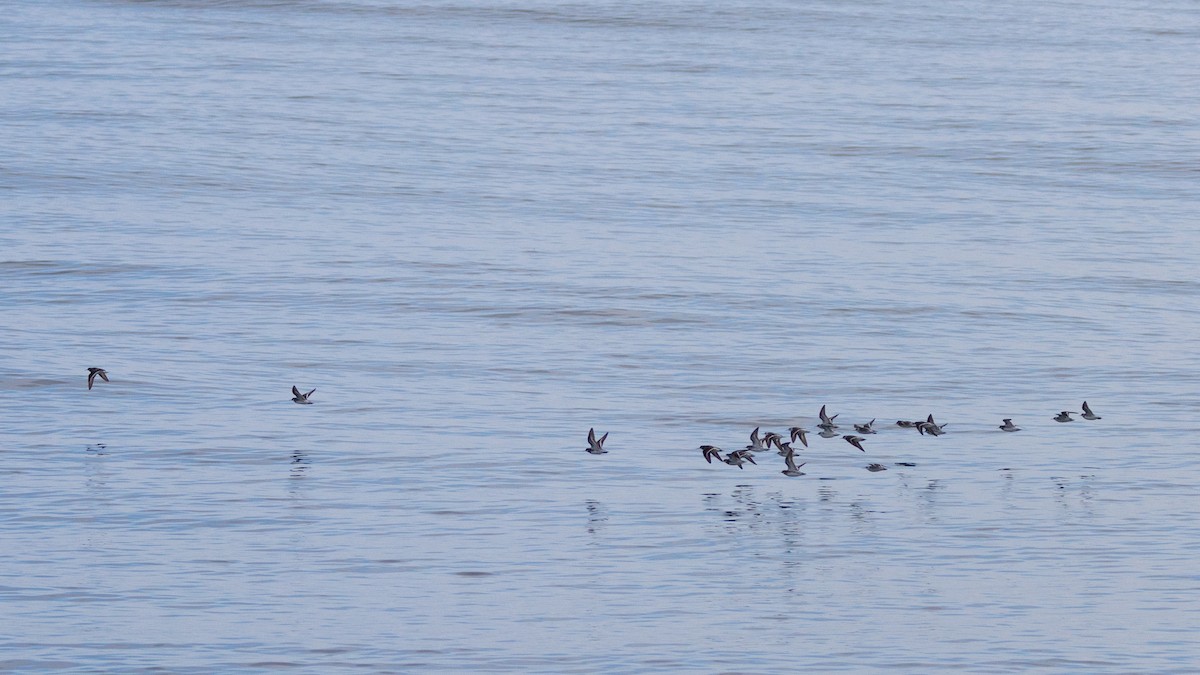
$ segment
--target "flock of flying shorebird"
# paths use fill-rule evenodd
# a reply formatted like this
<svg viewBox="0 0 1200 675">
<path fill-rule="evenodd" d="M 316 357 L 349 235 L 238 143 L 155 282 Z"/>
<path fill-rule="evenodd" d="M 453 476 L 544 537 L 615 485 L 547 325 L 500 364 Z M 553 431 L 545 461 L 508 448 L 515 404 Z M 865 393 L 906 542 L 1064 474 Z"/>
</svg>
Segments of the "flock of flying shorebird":
<svg viewBox="0 0 1200 675">
<path fill-rule="evenodd" d="M 746 463 L 757 465 L 755 453 L 768 452 L 775 447 L 787 466 L 781 473 L 792 478 L 805 475 L 800 469 L 807 463 L 796 464 L 794 444 L 798 441 L 803 447 L 808 448 L 808 431 L 802 427 L 794 426 L 788 430 L 789 440 L 785 440 L 782 434 L 771 432 L 760 433 L 760 427 L 756 427 L 750 434 L 750 444 L 741 449 L 728 452 L 723 458 L 721 448 L 711 445 L 702 445 L 698 448 L 707 462 L 711 464 L 715 460 L 743 469 Z M 817 434 L 824 438 L 834 438 L 838 436 L 862 452 L 867 452 L 861 443 L 867 440 L 864 436 L 877 433 L 874 427 L 875 419 L 863 424 L 853 424 L 854 429 L 859 435 L 841 433 L 835 420 L 839 414 L 829 415 L 824 404 L 818 413 L 820 421 L 817 426 L 821 431 Z M 921 435 L 938 436 L 945 435 L 948 424 L 936 422 L 930 413 L 924 421 L 897 420 L 896 427 L 916 429 Z M 597 438 L 594 427 L 588 431 L 586 452 L 594 455 L 607 454 L 604 445 L 608 432 Z M 1085 400 L 1082 404 L 1083 412 L 1063 411 L 1051 419 L 1062 423 L 1076 421 L 1070 415 L 1077 414 L 1086 420 L 1099 420 Z M 1021 431 L 1010 418 L 1004 418 L 1000 430 L 1007 432 Z M 864 467 L 871 472 L 888 470 L 883 464 L 872 463 Z M 909 462 L 896 462 L 901 466 L 916 466 Z"/>
<path fill-rule="evenodd" d="M 728 452 L 723 458 L 721 448 L 711 445 L 702 445 L 698 448 L 709 464 L 716 460 L 743 470 L 746 463 L 757 465 L 755 453 L 768 452 L 774 447 L 787 465 L 781 473 L 790 477 L 806 475 L 799 469 L 807 463 L 796 464 L 794 442 L 808 448 L 807 430 L 796 425 L 789 429 L 789 440 L 785 441 L 783 435 L 773 432 L 760 433 L 760 427 L 756 427 L 750 435 L 750 444 L 741 449 Z M 824 404 L 818 413 L 820 421 L 816 426 L 821 430 L 818 435 L 824 438 L 834 438 L 838 436 L 862 452 L 867 452 L 861 443 L 867 440 L 864 436 L 878 433 L 874 428 L 876 418 L 867 423 L 853 425 L 856 432 L 865 435 L 841 434 L 835 420 L 839 414 L 829 415 Z M 897 420 L 895 424 L 899 427 L 916 429 L 921 435 L 940 436 L 945 434 L 946 423 L 938 424 L 931 415 L 922 421 Z M 604 444 L 609 434 L 597 437 L 593 427 L 588 431 L 586 452 L 595 455 L 607 454 Z M 1076 421 L 1070 415 L 1077 414 L 1086 420 L 1099 420 L 1085 400 L 1082 404 L 1082 412 L 1062 411 L 1052 419 L 1061 423 Z M 87 389 L 92 390 L 97 377 L 108 383 L 107 371 L 101 368 L 88 367 Z M 317 389 L 303 393 L 294 385 L 292 402 L 299 404 L 312 404 L 309 398 Z M 1000 430 L 1007 432 L 1021 431 L 1010 418 L 1004 418 Z M 864 468 L 874 472 L 887 470 L 886 466 L 873 462 Z M 901 466 L 915 466 L 908 462 L 896 462 Z"/>
</svg>

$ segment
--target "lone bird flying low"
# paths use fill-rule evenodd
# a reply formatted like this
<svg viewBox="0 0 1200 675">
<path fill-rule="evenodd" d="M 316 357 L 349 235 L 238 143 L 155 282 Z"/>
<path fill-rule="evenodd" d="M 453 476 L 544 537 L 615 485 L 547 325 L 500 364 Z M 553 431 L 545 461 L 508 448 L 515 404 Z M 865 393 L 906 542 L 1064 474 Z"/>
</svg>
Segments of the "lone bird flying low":
<svg viewBox="0 0 1200 675">
<path fill-rule="evenodd" d="M 298 404 L 311 404 L 313 403 L 307 399 L 315 392 L 315 388 L 306 393 L 301 393 L 296 386 L 292 386 L 292 391 L 294 395 L 292 401 Z"/>
<path fill-rule="evenodd" d="M 109 379 L 105 370 L 101 368 L 89 367 L 88 370 L 89 372 L 87 381 L 88 389 L 91 390 L 94 384 L 95 379 L 98 375 L 104 382 L 109 382 Z"/>
<path fill-rule="evenodd" d="M 1003 419 L 1004 424 L 998 427 L 1002 430 L 1008 432 L 1013 432 L 1020 431 L 1020 428 L 1013 424 L 1012 419 L 1008 418 Z"/>
</svg>

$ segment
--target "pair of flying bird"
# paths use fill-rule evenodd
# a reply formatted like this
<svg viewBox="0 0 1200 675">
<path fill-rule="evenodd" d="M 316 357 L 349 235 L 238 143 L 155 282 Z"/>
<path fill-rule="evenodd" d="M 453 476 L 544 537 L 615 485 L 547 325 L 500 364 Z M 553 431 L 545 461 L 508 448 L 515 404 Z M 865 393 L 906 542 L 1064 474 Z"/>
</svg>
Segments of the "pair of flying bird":
<svg viewBox="0 0 1200 675">
<path fill-rule="evenodd" d="M 1090 420 L 1098 420 L 1102 418 L 1094 414 L 1086 401 L 1085 400 L 1082 404 L 1083 413 L 1081 413 L 1070 411 L 1062 411 L 1052 419 L 1061 423 L 1076 421 L 1069 416 L 1072 414 L 1081 414 L 1083 419 Z"/>
<path fill-rule="evenodd" d="M 87 382 L 89 391 L 92 389 L 96 378 L 99 377 L 106 382 L 110 382 L 106 369 L 94 367 L 89 367 Z M 292 401 L 298 404 L 313 404 L 308 398 L 315 392 L 315 388 L 306 393 L 301 393 L 296 386 L 292 386 L 292 390 L 293 396 Z"/>
<path fill-rule="evenodd" d="M 1052 418 L 1057 422 L 1063 423 L 1076 421 L 1070 416 L 1073 414 L 1081 414 L 1082 418 L 1086 420 L 1099 420 L 1103 418 L 1095 414 L 1085 400 L 1082 404 L 1083 413 L 1071 411 L 1062 411 L 1057 415 Z M 1021 431 L 1008 417 L 1003 419 L 1004 424 L 999 427 L 1003 431 L 1010 432 Z"/>
</svg>

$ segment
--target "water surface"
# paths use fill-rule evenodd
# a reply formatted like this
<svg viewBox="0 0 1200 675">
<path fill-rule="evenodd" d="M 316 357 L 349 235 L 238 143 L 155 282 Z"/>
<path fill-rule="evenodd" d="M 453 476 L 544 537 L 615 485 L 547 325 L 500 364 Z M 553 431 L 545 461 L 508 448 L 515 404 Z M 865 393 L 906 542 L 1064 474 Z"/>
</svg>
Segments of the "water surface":
<svg viewBox="0 0 1200 675">
<path fill-rule="evenodd" d="M 0 668 L 7 670 L 601 672 L 962 671 L 1193 672 L 1200 661 L 1197 470 L 1192 458 L 1200 386 L 1197 213 L 1200 10 L 1188 2 L 913 3 L 604 3 L 178 2 L 16 2 L 0 22 L 0 449 Z M 753 428 L 812 427 L 823 403 L 849 423 L 880 419 L 864 455 L 841 440 L 812 437 L 802 478 L 788 479 L 773 455 L 743 471 L 702 461 L 699 444 L 741 448 Z M 935 413 L 948 435 L 929 439 L 892 423 Z M 1057 425 L 1050 417 L 1087 399 L 1103 420 Z M 611 432 L 604 457 L 583 453 L 588 428 Z M 113 381 L 86 390 L 86 366 L 105 366 Z M 290 386 L 317 389 L 310 407 L 290 403 Z M 995 428 L 1007 416 L 1025 430 L 1008 435 Z"/>
</svg>

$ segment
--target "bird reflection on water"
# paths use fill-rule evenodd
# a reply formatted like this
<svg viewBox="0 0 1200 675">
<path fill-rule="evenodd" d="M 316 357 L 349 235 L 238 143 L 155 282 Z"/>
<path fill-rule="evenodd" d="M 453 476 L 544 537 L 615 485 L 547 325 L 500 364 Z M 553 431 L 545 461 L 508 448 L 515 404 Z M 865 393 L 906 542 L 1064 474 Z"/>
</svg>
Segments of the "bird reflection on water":
<svg viewBox="0 0 1200 675">
<path fill-rule="evenodd" d="M 290 477 L 296 479 L 304 477 L 306 471 L 310 462 L 306 454 L 300 450 L 294 450 L 291 456 L 291 462 Z"/>
<path fill-rule="evenodd" d="M 588 516 L 587 525 L 587 534 L 594 535 L 602 532 L 609 518 L 607 509 L 601 502 L 590 499 L 585 501 L 585 508 Z"/>
</svg>

